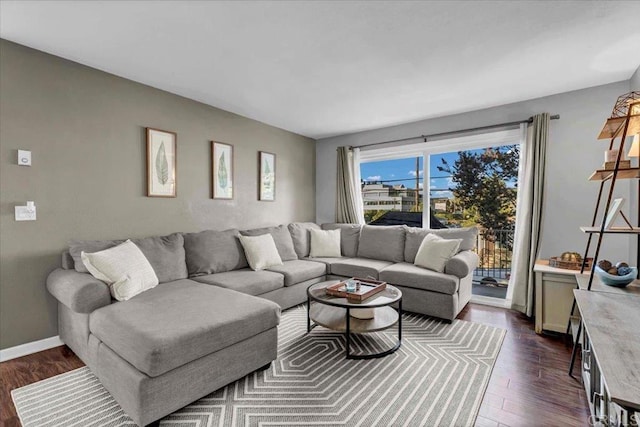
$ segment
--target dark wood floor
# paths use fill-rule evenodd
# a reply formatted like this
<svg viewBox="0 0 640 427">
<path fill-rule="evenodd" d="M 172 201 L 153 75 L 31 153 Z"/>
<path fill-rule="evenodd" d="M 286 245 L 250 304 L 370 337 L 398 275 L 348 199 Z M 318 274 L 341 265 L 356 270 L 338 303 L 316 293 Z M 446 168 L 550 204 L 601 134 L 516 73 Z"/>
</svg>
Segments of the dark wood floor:
<svg viewBox="0 0 640 427">
<path fill-rule="evenodd" d="M 533 321 L 518 312 L 474 304 L 469 304 L 457 318 L 504 328 L 507 332 L 482 403 L 476 425 L 480 427 L 499 426 L 588 426 L 589 411 L 584 389 L 580 380 L 573 380 L 567 373 L 571 352 L 571 347 L 564 337 L 535 334 Z"/>
<path fill-rule="evenodd" d="M 0 364 L 0 425 L 9 427 L 20 426 L 10 394 L 11 390 L 84 366 L 83 362 L 66 346 L 61 346 L 55 348 L 8 361 Z"/>
<path fill-rule="evenodd" d="M 517 312 L 470 303 L 460 315 L 460 319 L 501 327 L 508 330 L 475 424 L 479 427 L 492 426 L 587 426 L 589 413 L 582 384 L 566 374 L 571 350 L 562 337 L 542 336 L 535 334 L 532 321 Z M 0 426 L 20 426 L 10 395 L 10 390 L 81 367 L 83 363 L 65 346 L 52 349 L 6 362 L 0 364 Z"/>
</svg>

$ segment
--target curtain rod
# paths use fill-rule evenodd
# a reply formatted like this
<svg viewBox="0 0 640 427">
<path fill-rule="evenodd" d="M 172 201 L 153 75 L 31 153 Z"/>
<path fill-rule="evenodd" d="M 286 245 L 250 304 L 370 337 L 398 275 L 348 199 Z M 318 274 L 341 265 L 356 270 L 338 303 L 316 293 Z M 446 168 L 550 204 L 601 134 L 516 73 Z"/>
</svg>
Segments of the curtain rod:
<svg viewBox="0 0 640 427">
<path fill-rule="evenodd" d="M 354 146 L 349 148 L 359 148 L 406 141 L 412 140 L 420 138 L 426 142 L 429 138 L 433 138 L 454 135 L 482 130 L 519 125 L 523 123 L 530 123 L 533 121 L 533 117 L 523 120 L 491 125 L 446 132 L 427 135 L 422 135 L 399 139 Z M 550 115 L 550 120 L 556 120 L 560 118 L 560 115 Z"/>
</svg>

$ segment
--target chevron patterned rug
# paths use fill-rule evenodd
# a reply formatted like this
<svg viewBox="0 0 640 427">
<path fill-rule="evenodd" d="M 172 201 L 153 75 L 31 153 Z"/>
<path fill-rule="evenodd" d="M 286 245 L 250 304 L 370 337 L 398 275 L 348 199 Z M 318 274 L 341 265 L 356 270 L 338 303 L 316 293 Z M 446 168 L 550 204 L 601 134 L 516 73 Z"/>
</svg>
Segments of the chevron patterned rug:
<svg viewBox="0 0 640 427">
<path fill-rule="evenodd" d="M 396 352 L 381 359 L 365 360 L 346 360 L 344 356 L 344 337 L 317 326 L 310 335 L 306 334 L 306 307 L 299 306 L 283 312 L 279 332 L 279 357 L 268 370 L 253 373 L 203 398 L 167 417 L 161 422 L 162 426 L 220 427 L 225 426 L 422 426 L 472 426 L 474 422 L 505 334 L 505 330 L 457 319 L 451 324 L 413 314 L 404 314 L 402 347 Z M 85 367 L 14 390 L 12 396 L 23 426 L 135 426 L 90 370 Z M 395 341 L 397 328 L 360 337 L 352 341 L 354 352 L 375 351 Z"/>
</svg>

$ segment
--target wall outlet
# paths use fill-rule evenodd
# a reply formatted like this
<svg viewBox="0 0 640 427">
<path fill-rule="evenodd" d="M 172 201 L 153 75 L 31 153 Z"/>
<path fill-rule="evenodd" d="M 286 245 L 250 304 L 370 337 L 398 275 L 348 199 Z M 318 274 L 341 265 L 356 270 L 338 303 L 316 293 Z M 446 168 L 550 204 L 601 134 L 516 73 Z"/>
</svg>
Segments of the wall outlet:
<svg viewBox="0 0 640 427">
<path fill-rule="evenodd" d="M 25 166 L 31 166 L 31 151 L 27 150 L 18 150 L 18 165 Z"/>
<path fill-rule="evenodd" d="M 36 221 L 36 211 L 35 207 L 31 208 L 27 206 L 15 206 L 15 221 Z"/>
</svg>

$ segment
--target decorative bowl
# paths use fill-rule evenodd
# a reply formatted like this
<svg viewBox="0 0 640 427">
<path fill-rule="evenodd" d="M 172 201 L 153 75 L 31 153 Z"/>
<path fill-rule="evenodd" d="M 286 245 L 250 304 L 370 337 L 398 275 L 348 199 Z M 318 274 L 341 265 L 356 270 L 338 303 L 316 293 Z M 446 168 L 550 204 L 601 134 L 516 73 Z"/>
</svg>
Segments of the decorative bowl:
<svg viewBox="0 0 640 427">
<path fill-rule="evenodd" d="M 631 271 L 629 274 L 622 276 L 613 275 L 608 273 L 602 269 L 595 265 L 595 270 L 600 279 L 605 285 L 617 287 L 624 287 L 636 279 L 638 271 L 636 267 L 630 267 Z"/>
<path fill-rule="evenodd" d="M 565 252 L 561 254 L 560 258 L 562 261 L 569 262 L 573 262 L 580 263 L 582 262 L 582 258 L 580 254 L 576 252 Z"/>
</svg>

